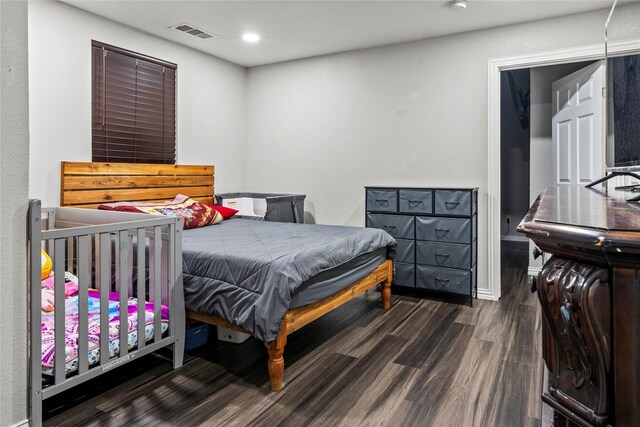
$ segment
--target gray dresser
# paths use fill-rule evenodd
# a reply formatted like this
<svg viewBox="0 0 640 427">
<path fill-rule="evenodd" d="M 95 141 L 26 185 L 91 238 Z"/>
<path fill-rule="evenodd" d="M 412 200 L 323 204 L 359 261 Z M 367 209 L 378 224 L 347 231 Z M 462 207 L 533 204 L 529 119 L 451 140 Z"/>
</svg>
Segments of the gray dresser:
<svg viewBox="0 0 640 427">
<path fill-rule="evenodd" d="M 385 230 L 398 241 L 393 285 L 397 288 L 414 290 L 426 296 L 467 296 L 471 305 L 477 288 L 476 264 L 477 260 L 477 188 L 409 188 L 387 187 L 366 187 L 366 226 Z"/>
</svg>

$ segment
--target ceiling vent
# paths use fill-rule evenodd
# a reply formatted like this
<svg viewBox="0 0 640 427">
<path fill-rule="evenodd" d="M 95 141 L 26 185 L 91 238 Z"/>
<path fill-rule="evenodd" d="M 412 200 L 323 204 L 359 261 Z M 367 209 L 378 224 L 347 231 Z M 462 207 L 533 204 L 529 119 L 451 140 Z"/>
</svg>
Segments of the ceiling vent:
<svg viewBox="0 0 640 427">
<path fill-rule="evenodd" d="M 172 27 L 169 27 L 181 32 L 197 37 L 201 39 L 207 39 L 211 38 L 218 37 L 218 35 L 212 34 L 198 28 L 190 24 L 183 23 Z"/>
</svg>

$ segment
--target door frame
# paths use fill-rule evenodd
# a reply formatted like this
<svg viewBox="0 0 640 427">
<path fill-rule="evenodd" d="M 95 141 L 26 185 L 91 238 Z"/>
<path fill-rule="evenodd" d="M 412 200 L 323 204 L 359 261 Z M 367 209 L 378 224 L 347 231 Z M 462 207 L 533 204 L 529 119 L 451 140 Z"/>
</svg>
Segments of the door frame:
<svg viewBox="0 0 640 427">
<path fill-rule="evenodd" d="M 574 62 L 593 61 L 604 59 L 604 44 L 593 45 L 562 49 L 519 56 L 489 59 L 488 64 L 488 171 L 487 192 L 488 214 L 488 280 L 486 288 L 477 288 L 478 299 L 498 300 L 501 295 L 501 267 L 500 228 L 501 224 L 500 151 L 500 72 L 509 70 L 561 64 Z M 631 54 L 640 54 L 640 39 L 608 43 L 608 56 L 619 56 Z"/>
</svg>

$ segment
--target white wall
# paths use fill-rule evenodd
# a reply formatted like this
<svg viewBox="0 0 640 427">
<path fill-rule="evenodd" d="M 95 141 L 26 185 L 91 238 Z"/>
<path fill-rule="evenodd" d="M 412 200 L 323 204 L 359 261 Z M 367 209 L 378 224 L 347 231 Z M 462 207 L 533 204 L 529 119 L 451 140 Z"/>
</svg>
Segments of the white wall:
<svg viewBox="0 0 640 427">
<path fill-rule="evenodd" d="M 248 69 L 247 132 L 247 188 L 252 190 L 289 191 L 308 194 L 308 212 L 320 223 L 364 225 L 364 185 L 444 186 L 480 186 L 479 223 L 479 287 L 487 288 L 487 71 L 489 58 L 514 56 L 527 53 L 602 42 L 606 10 L 525 24 L 277 64 Z M 640 4 L 619 8 L 610 31 L 610 40 L 640 38 Z"/>
<path fill-rule="evenodd" d="M 27 414 L 27 305 L 26 264 L 26 223 L 28 204 L 29 137 L 28 119 L 27 7 L 27 3 L 0 1 L 0 301 L 2 305 L 0 312 L 0 427 L 26 422 Z"/>
<path fill-rule="evenodd" d="M 180 45 L 163 40 L 59 2 L 29 2 L 30 113 L 31 117 L 30 197 L 42 199 L 44 206 L 59 205 L 60 161 L 91 161 L 91 39 L 96 40 L 177 63 L 177 162 L 184 164 L 214 164 L 216 168 L 216 192 L 244 190 L 246 157 L 245 130 L 246 72 L 244 68 Z"/>
</svg>

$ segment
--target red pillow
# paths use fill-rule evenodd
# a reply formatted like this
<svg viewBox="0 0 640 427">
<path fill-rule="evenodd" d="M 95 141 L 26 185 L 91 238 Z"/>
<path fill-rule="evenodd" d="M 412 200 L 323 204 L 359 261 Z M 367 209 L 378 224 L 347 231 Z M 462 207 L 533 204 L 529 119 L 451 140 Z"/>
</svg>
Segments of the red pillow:
<svg viewBox="0 0 640 427">
<path fill-rule="evenodd" d="M 222 215 L 208 206 L 183 195 L 179 194 L 173 201 L 161 203 L 129 202 L 120 202 L 100 205 L 98 209 L 154 214 L 158 215 L 175 216 L 183 217 L 185 221 L 185 228 L 195 228 L 218 223 L 223 220 Z"/>
<path fill-rule="evenodd" d="M 215 210 L 222 215 L 223 219 L 225 220 L 230 218 L 234 216 L 239 211 L 235 209 L 218 205 L 209 205 L 209 207 Z"/>
</svg>

